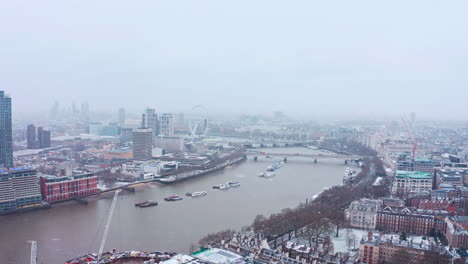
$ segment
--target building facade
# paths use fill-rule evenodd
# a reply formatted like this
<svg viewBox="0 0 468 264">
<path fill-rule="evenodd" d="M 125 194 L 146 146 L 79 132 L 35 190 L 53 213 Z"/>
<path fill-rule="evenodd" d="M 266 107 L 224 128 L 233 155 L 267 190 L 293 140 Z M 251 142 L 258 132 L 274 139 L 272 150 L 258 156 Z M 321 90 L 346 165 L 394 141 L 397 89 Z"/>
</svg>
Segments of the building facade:
<svg viewBox="0 0 468 264">
<path fill-rule="evenodd" d="M 118 111 L 118 123 L 121 127 L 125 126 L 126 118 L 126 112 L 124 108 L 119 108 Z"/>
<path fill-rule="evenodd" d="M 134 129 L 133 132 L 133 159 L 143 161 L 152 159 L 153 139 L 154 139 L 153 134 L 153 130 L 149 128 L 144 128 L 146 129 Z"/>
<path fill-rule="evenodd" d="M 98 184 L 98 177 L 91 173 L 86 174 L 77 175 L 66 177 L 50 177 L 45 176 L 40 178 L 41 191 L 43 199 L 50 202 L 65 200 L 82 197 L 98 193 L 99 191 L 97 184 Z"/>
<path fill-rule="evenodd" d="M 468 173 L 468 170 L 465 168 L 442 168 L 440 169 L 436 169 L 435 174 L 436 182 L 436 186 L 438 187 L 442 184 L 450 184 L 454 186 L 464 186 L 464 182 L 467 177 Z"/>
<path fill-rule="evenodd" d="M 10 211 L 23 208 L 41 205 L 42 201 L 36 170 L 25 168 L 13 168 L 9 170 L 0 170 L 0 212 Z"/>
<path fill-rule="evenodd" d="M 174 135 L 174 122 L 172 114 L 168 113 L 164 113 L 161 117 L 160 128 L 160 135 L 166 136 L 170 136 L 169 137 Z"/>
<path fill-rule="evenodd" d="M 0 167 L 4 167 L 9 168 L 13 167 L 13 150 L 12 127 L 12 108 L 11 99 L 9 96 L 5 95 L 4 91 L 0 91 Z"/>
<path fill-rule="evenodd" d="M 392 186 L 392 194 L 405 194 L 416 193 L 424 191 L 432 191 L 433 178 L 430 172 L 412 171 L 401 171 L 399 170 L 395 172 L 395 177 Z"/>
<path fill-rule="evenodd" d="M 32 124 L 31 124 L 27 126 L 26 136 L 27 142 L 27 148 L 30 149 L 35 149 L 36 147 L 36 129 L 34 125 Z"/>
<path fill-rule="evenodd" d="M 45 130 L 41 127 L 37 127 L 37 134 L 36 131 L 36 127 L 32 124 L 31 124 L 27 126 L 26 134 L 27 142 L 27 147 L 28 149 L 32 149 L 49 148 L 51 145 L 51 135 L 50 131 L 46 130 Z"/>
<path fill-rule="evenodd" d="M 423 172 L 434 173 L 434 163 L 431 159 L 423 158 L 416 158 L 413 160 L 409 159 L 409 157 L 405 157 L 399 160 L 398 161 L 398 170 L 407 171 L 418 171 Z"/>
<path fill-rule="evenodd" d="M 448 264 L 451 263 L 453 257 L 443 246 L 437 246 L 433 241 L 427 241 L 413 242 L 413 238 L 408 241 L 399 239 L 398 236 L 384 236 L 380 234 L 375 235 L 371 233 L 369 233 L 367 238 L 363 238 L 360 243 L 358 263 L 376 264 L 385 263 L 395 263 L 395 259 L 401 263 L 407 262 L 410 263 L 425 263 L 429 260 L 437 259 L 437 263 L 444 263 Z M 406 252 L 406 257 L 408 257 L 415 262 L 412 262 L 408 259 L 400 259 L 398 255 Z"/>
<path fill-rule="evenodd" d="M 146 108 L 144 113 L 142 116 L 142 121 L 141 128 L 147 128 L 152 129 L 153 137 L 159 135 L 160 131 L 160 126 L 158 121 L 158 117 L 155 111 L 155 109 L 147 108 Z"/>
<path fill-rule="evenodd" d="M 362 200 L 352 202 L 349 207 L 345 211 L 345 217 L 351 227 L 366 229 L 375 229 L 376 225 L 377 217 L 377 212 L 382 206 L 382 201 L 380 200 L 360 199 Z"/>
<path fill-rule="evenodd" d="M 386 207 L 377 212 L 376 230 L 399 233 L 404 232 L 408 234 L 423 235 L 428 235 L 433 231 L 437 231 L 444 232 L 446 228 L 446 223 L 442 218 L 447 216 L 449 212 L 443 211 L 432 211 L 418 210 L 410 208 L 396 208 Z"/>
<path fill-rule="evenodd" d="M 161 148 L 168 152 L 173 152 L 171 153 L 178 152 L 182 152 L 184 149 L 184 140 L 182 137 L 178 137 L 172 136 L 173 137 L 165 136 L 159 136 L 155 138 L 156 143 L 155 144 L 157 148 Z"/>
</svg>

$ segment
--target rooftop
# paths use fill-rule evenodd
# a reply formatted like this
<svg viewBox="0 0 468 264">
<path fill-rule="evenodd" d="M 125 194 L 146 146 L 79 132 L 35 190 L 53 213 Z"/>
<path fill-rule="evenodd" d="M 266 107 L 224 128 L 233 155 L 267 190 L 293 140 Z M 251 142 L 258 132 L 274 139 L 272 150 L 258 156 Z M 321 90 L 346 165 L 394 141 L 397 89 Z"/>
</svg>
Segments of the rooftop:
<svg viewBox="0 0 468 264">
<path fill-rule="evenodd" d="M 405 171 L 397 170 L 396 173 L 395 177 L 397 178 L 401 178 L 420 179 L 431 179 L 432 177 L 431 173 L 426 172 L 414 171 Z"/>
<path fill-rule="evenodd" d="M 208 263 L 213 264 L 217 264 L 230 263 L 239 262 L 237 263 L 243 262 L 243 257 L 235 253 L 224 250 L 222 249 L 214 248 L 199 253 L 193 256 L 197 257 L 196 258 Z"/>
</svg>

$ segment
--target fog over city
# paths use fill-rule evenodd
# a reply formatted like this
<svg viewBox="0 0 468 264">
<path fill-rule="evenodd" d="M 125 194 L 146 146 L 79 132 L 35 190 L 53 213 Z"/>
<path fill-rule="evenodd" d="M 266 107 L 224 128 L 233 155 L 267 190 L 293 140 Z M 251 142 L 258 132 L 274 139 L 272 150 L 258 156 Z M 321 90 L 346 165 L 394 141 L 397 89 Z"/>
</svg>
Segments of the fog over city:
<svg viewBox="0 0 468 264">
<path fill-rule="evenodd" d="M 93 111 L 112 111 L 124 105 L 129 111 L 140 112 L 148 105 L 164 111 L 185 111 L 196 105 L 203 105 L 212 112 L 225 113 L 270 113 L 275 110 L 302 116 L 341 116 L 397 115 L 416 111 L 420 117 L 462 119 L 467 117 L 466 111 L 468 55 L 468 1 L 396 1 L 384 2 L 368 1 L 322 2 L 300 0 L 291 2 L 266 0 L 250 1 L 107 1 L 3 1 L 0 10 L 0 87 L 15 96 L 13 103 L 17 113 L 32 113 L 49 110 L 56 100 L 63 106 L 88 101 Z"/>
</svg>

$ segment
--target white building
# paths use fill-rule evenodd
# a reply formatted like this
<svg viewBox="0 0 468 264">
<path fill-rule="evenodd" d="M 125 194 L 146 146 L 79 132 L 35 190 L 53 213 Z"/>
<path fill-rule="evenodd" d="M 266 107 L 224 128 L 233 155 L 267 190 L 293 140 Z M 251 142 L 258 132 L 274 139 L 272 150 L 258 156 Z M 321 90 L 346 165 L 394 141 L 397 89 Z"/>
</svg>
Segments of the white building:
<svg viewBox="0 0 468 264">
<path fill-rule="evenodd" d="M 381 208 L 383 204 L 382 200 L 374 200 L 362 198 L 361 200 L 352 202 L 349 207 L 345 211 L 345 219 L 349 222 L 350 226 L 355 228 L 370 229 L 375 229 L 376 225 L 377 217 L 377 211 Z"/>
<path fill-rule="evenodd" d="M 423 191 L 431 191 L 433 184 L 433 178 L 432 174 L 428 172 L 412 171 L 405 171 L 397 170 L 395 173 L 395 177 L 392 186 L 392 194 L 400 194 L 417 193 Z"/>
</svg>

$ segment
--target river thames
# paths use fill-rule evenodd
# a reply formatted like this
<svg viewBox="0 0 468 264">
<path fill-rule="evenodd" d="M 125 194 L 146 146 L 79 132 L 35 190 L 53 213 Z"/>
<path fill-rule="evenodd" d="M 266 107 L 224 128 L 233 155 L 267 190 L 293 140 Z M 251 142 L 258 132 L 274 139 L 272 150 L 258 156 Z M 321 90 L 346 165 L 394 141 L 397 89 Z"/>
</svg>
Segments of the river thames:
<svg viewBox="0 0 468 264">
<path fill-rule="evenodd" d="M 149 183 L 136 188 L 136 193 L 121 192 L 113 218 L 105 249 L 153 251 L 189 252 L 191 246 L 197 246 L 200 238 L 207 234 L 226 229 L 238 229 L 250 224 L 257 214 L 268 215 L 279 211 L 283 208 L 293 207 L 318 193 L 324 188 L 341 183 L 345 168 L 344 161 L 339 159 L 324 159 L 315 164 L 311 158 L 289 158 L 287 163 L 276 172 L 276 176 L 271 178 L 261 178 L 256 175 L 271 165 L 283 160 L 279 158 L 268 159 L 264 157 L 255 162 L 250 156 L 246 161 L 217 172 L 170 185 L 155 183 Z M 38 263 L 63 263 L 67 260 L 88 253 L 97 252 L 104 228 L 105 219 L 112 200 L 113 193 L 103 194 L 99 199 L 91 199 L 88 206 L 72 202 L 56 205 L 51 209 L 21 214 L 0 217 L 0 258 L 2 263 L 29 263 L 30 251 L 28 240 L 36 240 L 38 244 Z M 271 151 L 297 153 L 320 153 L 319 151 L 303 148 L 267 149 Z M 239 181 L 241 186 L 223 190 L 213 190 L 212 186 L 228 181 Z M 159 202 L 158 206 L 146 208 L 138 208 L 133 205 L 143 200 L 154 200 Z M 184 200 L 175 202 L 164 202 L 163 198 L 172 195 L 182 195 Z M 208 195 L 195 198 L 185 196 L 186 192 L 207 191 Z"/>
</svg>

